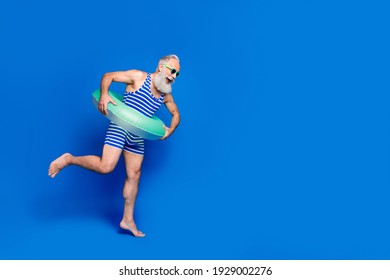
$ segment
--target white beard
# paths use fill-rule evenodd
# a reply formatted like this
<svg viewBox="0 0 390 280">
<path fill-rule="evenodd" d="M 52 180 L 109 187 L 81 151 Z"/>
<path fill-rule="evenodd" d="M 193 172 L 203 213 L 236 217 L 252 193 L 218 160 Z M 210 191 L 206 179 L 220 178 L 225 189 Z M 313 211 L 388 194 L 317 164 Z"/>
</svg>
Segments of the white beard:
<svg viewBox="0 0 390 280">
<path fill-rule="evenodd" d="M 165 74 L 166 73 L 160 72 L 154 77 L 153 81 L 154 85 L 158 91 L 159 91 L 164 94 L 166 94 L 171 93 L 172 89 L 171 82 L 169 83 L 167 83 L 167 77 L 169 77 Z"/>
</svg>

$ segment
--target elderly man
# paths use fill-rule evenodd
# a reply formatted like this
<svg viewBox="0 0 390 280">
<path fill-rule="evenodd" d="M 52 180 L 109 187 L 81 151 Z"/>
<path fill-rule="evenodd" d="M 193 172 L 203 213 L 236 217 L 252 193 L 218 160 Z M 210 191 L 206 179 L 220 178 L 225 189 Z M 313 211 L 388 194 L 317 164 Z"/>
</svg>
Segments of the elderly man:
<svg viewBox="0 0 390 280">
<path fill-rule="evenodd" d="M 125 130 L 111 121 L 108 129 L 105 140 L 101 157 L 92 155 L 82 156 L 74 156 L 68 153 L 62 155 L 51 163 L 48 172 L 49 176 L 53 178 L 64 168 L 70 165 L 76 165 L 99 173 L 106 174 L 111 172 L 115 167 L 122 152 L 124 157 L 126 170 L 126 177 L 123 188 L 124 206 L 124 212 L 123 217 L 120 223 L 120 227 L 131 232 L 136 237 L 142 237 L 146 235 L 138 230 L 134 220 L 134 207 L 138 190 L 138 185 L 140 177 L 144 151 L 144 139 Z M 110 102 L 116 105 L 110 96 L 108 90 L 112 82 L 121 82 L 126 84 L 126 90 L 123 101 L 128 106 L 148 116 L 152 116 L 163 103 L 172 115 L 170 127 L 164 127 L 166 131 L 161 140 L 165 139 L 173 133 L 179 124 L 180 120 L 180 114 L 171 94 L 172 84 L 179 75 L 180 67 L 179 58 L 175 55 L 168 55 L 160 59 L 156 70 L 153 74 L 137 70 L 132 70 L 107 73 L 103 75 L 101 82 L 101 95 L 98 106 L 99 111 L 103 114 L 107 115 L 107 107 Z"/>
</svg>

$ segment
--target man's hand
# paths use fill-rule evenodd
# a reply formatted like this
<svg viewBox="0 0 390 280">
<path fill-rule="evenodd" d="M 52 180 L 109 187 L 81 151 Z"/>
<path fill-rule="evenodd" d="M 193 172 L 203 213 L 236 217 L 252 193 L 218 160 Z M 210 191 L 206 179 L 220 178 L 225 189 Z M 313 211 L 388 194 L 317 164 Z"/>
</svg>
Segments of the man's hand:
<svg viewBox="0 0 390 280">
<path fill-rule="evenodd" d="M 165 131 L 165 135 L 161 138 L 159 139 L 162 140 L 163 140 L 170 136 L 172 133 L 172 129 L 164 125 L 163 128 L 164 126 Z"/>
<path fill-rule="evenodd" d="M 104 94 L 106 95 L 101 95 L 98 106 L 99 111 L 103 114 L 106 115 L 108 114 L 107 108 L 109 103 L 111 103 L 115 105 L 117 105 L 114 101 L 110 96 L 109 94 Z"/>
</svg>

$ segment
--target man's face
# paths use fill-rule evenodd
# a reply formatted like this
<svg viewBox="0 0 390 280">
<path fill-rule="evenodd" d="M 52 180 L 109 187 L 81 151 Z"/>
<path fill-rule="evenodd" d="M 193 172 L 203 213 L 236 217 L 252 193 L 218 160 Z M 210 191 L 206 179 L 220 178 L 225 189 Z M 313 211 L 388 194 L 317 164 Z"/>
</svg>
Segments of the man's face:
<svg viewBox="0 0 390 280">
<path fill-rule="evenodd" d="M 168 81 L 166 82 L 171 83 L 177 78 L 179 71 L 180 73 L 180 66 L 179 62 L 175 59 L 171 59 L 168 63 L 162 65 L 165 69 L 165 71 Z"/>
<path fill-rule="evenodd" d="M 159 65 L 159 69 L 160 71 L 156 76 L 154 82 L 157 89 L 163 93 L 170 93 L 172 89 L 172 84 L 177 77 L 180 70 L 180 66 L 179 62 L 175 59 L 171 59 L 169 62 L 165 63 Z"/>
</svg>

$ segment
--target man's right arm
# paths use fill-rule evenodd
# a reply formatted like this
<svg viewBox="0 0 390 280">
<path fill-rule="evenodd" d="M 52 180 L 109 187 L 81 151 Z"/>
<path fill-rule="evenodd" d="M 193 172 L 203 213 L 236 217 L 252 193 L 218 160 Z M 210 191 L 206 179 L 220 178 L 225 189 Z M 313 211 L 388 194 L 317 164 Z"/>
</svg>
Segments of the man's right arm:
<svg viewBox="0 0 390 280">
<path fill-rule="evenodd" d="M 107 107 L 109 103 L 113 103 L 115 106 L 116 104 L 113 100 L 108 93 L 109 88 L 112 82 L 122 82 L 128 84 L 126 85 L 130 85 L 134 83 L 134 80 L 140 71 L 136 70 L 129 70 L 127 71 L 123 71 L 111 72 L 104 74 L 101 80 L 100 89 L 101 94 L 100 97 L 98 108 L 101 113 L 105 115 L 107 115 Z"/>
</svg>

